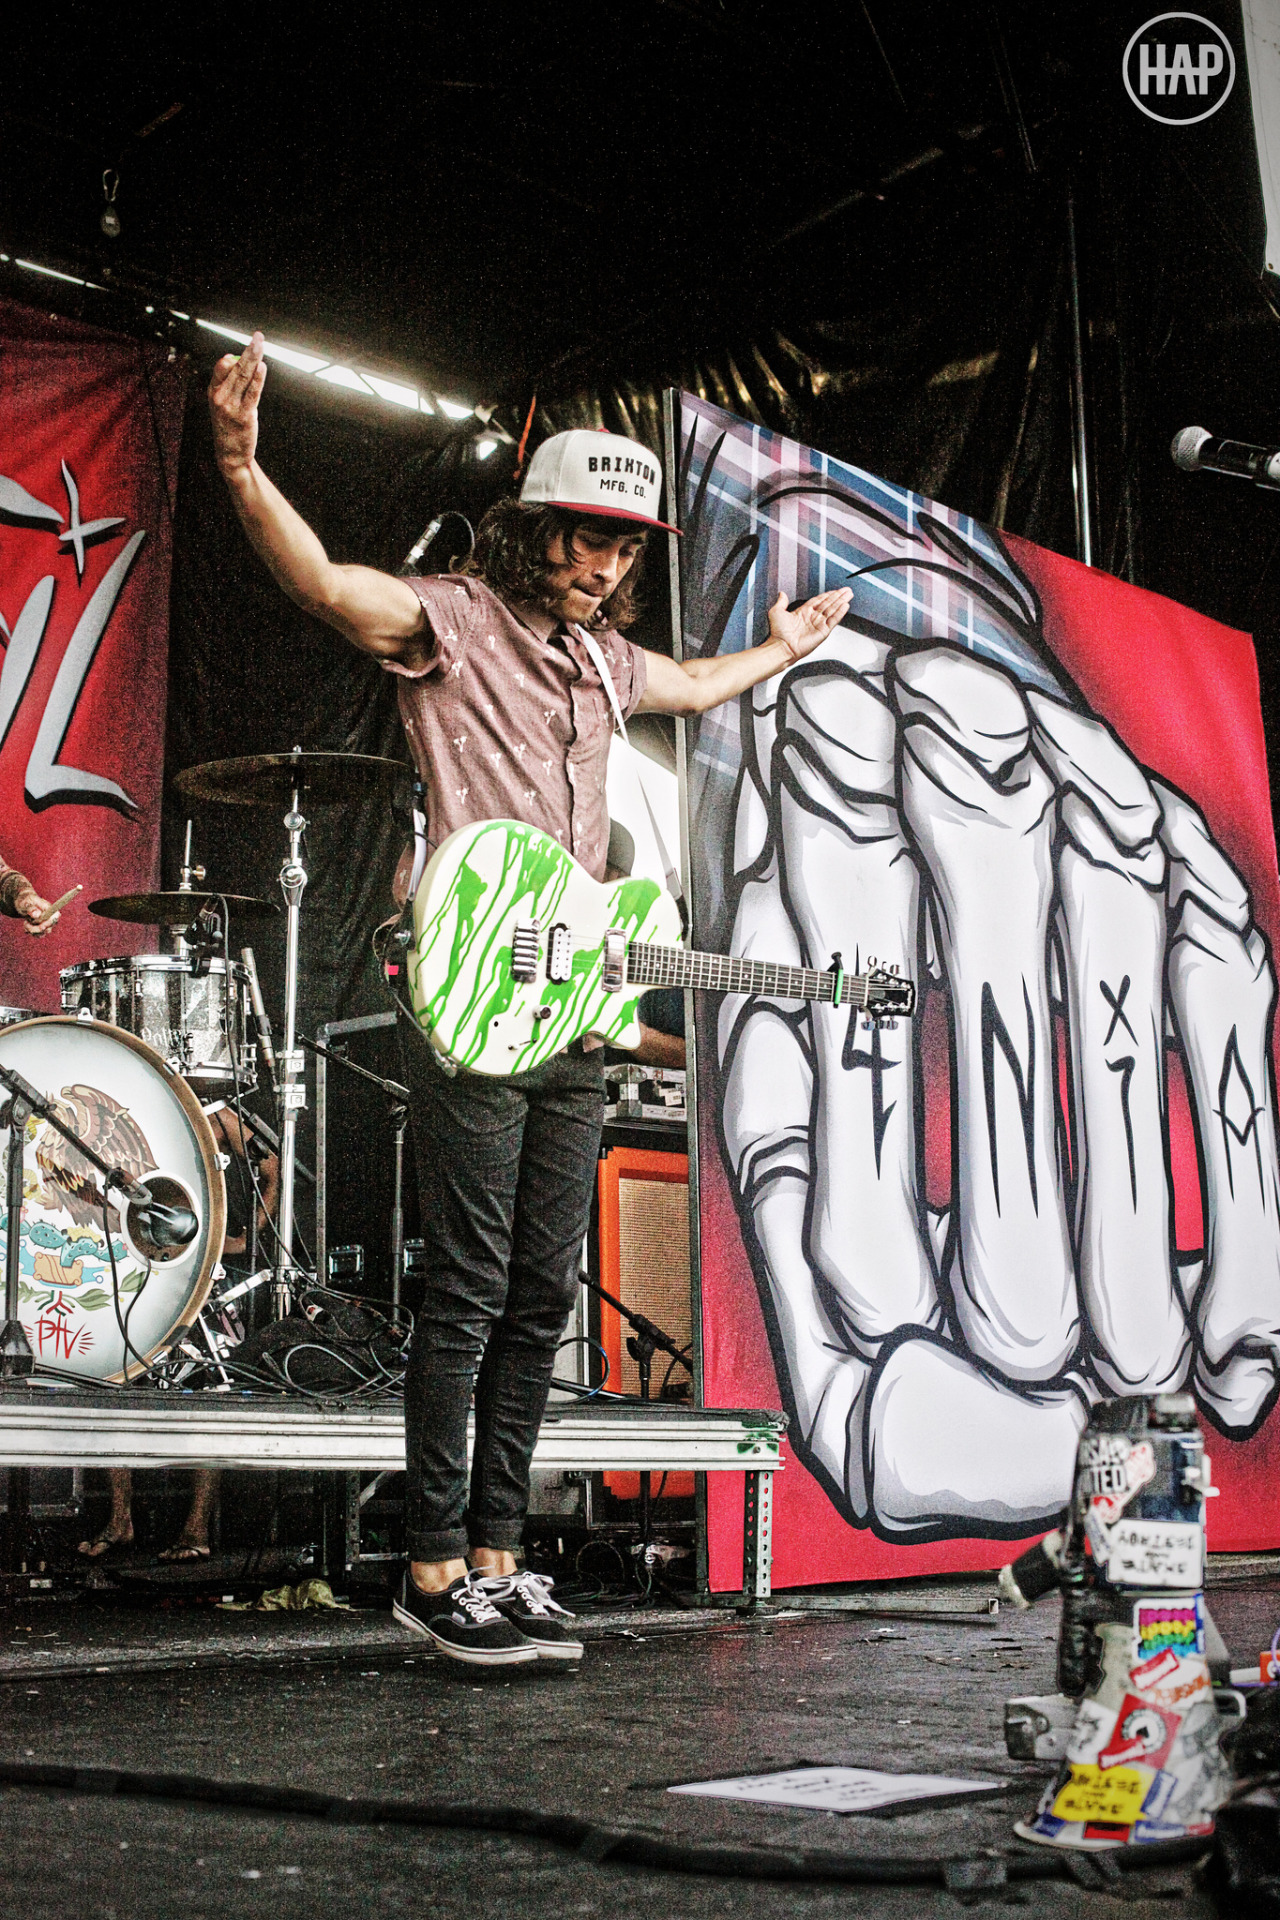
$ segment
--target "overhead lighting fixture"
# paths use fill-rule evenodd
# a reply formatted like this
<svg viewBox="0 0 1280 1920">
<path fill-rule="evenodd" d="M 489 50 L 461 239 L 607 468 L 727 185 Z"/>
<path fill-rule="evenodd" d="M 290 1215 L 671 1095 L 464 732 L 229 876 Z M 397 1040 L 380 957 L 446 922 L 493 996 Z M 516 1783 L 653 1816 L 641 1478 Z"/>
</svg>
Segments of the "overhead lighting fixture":
<svg viewBox="0 0 1280 1920">
<path fill-rule="evenodd" d="M 332 364 L 325 366 L 318 371 L 315 377 L 328 383 L 355 392 L 367 394 L 371 391 L 359 374 L 344 366 Z"/>
<path fill-rule="evenodd" d="M 478 440 L 474 443 L 476 458 L 480 460 L 487 460 L 497 448 L 498 442 L 494 439 L 486 437 Z"/>
<path fill-rule="evenodd" d="M 416 411 L 419 406 L 419 396 L 416 388 L 381 377 L 367 373 L 362 376 L 367 384 L 377 395 L 390 403 Z"/>
<path fill-rule="evenodd" d="M 264 344 L 267 361 L 277 361 L 304 373 L 317 373 L 329 364 L 326 357 L 320 356 L 269 341 Z"/>
<path fill-rule="evenodd" d="M 103 291 L 108 290 L 86 279 L 21 258 L 17 258 L 14 263 L 19 267 L 31 272 L 53 278 L 67 283 Z"/>
<path fill-rule="evenodd" d="M 337 387 L 408 410 L 433 415 L 438 411 L 454 421 L 470 418 L 476 409 L 459 402 L 425 394 L 408 382 L 333 362 L 326 356 L 269 340 L 265 342 L 265 358 Z M 11 262 L 26 270 L 78 286 L 106 292 L 106 288 L 84 278 L 19 257 Z M 253 335 L 243 330 L 196 316 L 195 327 L 241 346 L 249 344 Z M 177 309 L 167 310 L 173 318 L 190 324 L 194 316 Z M 486 459 L 497 443 L 486 441 L 480 457 Z M 0 252 L 0 262 L 10 263 L 11 256 Z M 145 311 L 151 315 L 156 309 L 148 304 Z"/>
<path fill-rule="evenodd" d="M 227 327 L 218 323 L 213 323 L 203 319 L 197 318 L 195 322 L 196 326 L 202 329 L 230 339 L 239 344 L 244 345 L 250 342 L 251 336 L 241 331 Z"/>
</svg>

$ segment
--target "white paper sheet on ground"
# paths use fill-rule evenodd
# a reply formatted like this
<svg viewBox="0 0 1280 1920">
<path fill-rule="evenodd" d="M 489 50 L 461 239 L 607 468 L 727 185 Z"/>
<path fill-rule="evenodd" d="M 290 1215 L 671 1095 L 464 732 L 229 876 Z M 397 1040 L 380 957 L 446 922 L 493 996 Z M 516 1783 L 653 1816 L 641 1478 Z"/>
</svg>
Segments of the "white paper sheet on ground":
<svg viewBox="0 0 1280 1920">
<path fill-rule="evenodd" d="M 678 863 L 680 858 L 679 800 L 677 776 L 615 735 L 611 743 L 606 776 L 606 797 L 610 819 L 621 823 L 630 833 L 636 847 L 632 875 L 653 878 L 663 885 L 665 872 L 654 837 L 645 800 L 646 792 L 671 859 Z M 639 768 L 643 771 L 644 789 L 642 793 Z"/>
<path fill-rule="evenodd" d="M 900 1804 L 937 1798 L 987 1794 L 1004 1790 L 1005 1782 L 930 1775 L 902 1774 L 848 1766 L 811 1766 L 758 1775 L 692 1783 L 670 1787 L 669 1792 L 798 1807 L 844 1814 L 875 1813 Z"/>
</svg>

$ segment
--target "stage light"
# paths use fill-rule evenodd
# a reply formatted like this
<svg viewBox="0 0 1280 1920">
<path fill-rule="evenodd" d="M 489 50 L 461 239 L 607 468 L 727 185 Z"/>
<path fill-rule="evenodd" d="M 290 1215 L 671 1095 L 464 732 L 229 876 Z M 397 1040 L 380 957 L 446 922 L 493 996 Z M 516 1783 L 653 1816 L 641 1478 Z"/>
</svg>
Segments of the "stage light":
<svg viewBox="0 0 1280 1920">
<path fill-rule="evenodd" d="M 248 344 L 251 338 L 249 334 L 222 325 L 197 318 L 195 323 L 197 327 L 230 339 L 235 342 L 242 345 Z"/>
<path fill-rule="evenodd" d="M 491 438 L 483 438 L 475 442 L 475 452 L 478 460 L 487 460 L 496 449 L 498 442 Z"/>
<path fill-rule="evenodd" d="M 14 261 L 20 268 L 65 282 L 98 290 L 107 291 L 96 283 L 71 274 L 20 258 Z"/>
<path fill-rule="evenodd" d="M 266 359 L 348 391 L 429 416 L 439 412 L 454 422 L 472 417 L 476 409 L 461 402 L 425 395 L 407 381 L 331 362 L 326 356 L 266 339 L 264 346 Z M 16 259 L 12 262 L 23 269 L 79 286 L 105 292 L 110 290 L 76 275 L 24 259 Z M 195 327 L 241 346 L 249 344 L 252 334 L 225 324 L 195 317 Z M 168 309 L 170 316 L 190 324 L 194 316 L 177 309 Z M 479 458 L 487 458 L 497 441 L 484 441 Z M 9 263 L 11 256 L 0 252 L 0 262 Z M 147 304 L 145 311 L 152 315 L 157 308 Z"/>
<path fill-rule="evenodd" d="M 413 410 L 418 410 L 419 397 L 416 389 L 388 379 L 365 372 L 363 378 L 369 387 L 380 397 L 393 404 Z"/>
<path fill-rule="evenodd" d="M 265 354 L 268 361 L 275 360 L 304 373 L 317 373 L 329 364 L 326 358 L 282 345 L 268 340 L 265 344 Z"/>
<path fill-rule="evenodd" d="M 360 375 L 345 366 L 337 365 L 327 365 L 317 372 L 315 378 L 348 390 L 368 395 L 371 391 Z"/>
</svg>

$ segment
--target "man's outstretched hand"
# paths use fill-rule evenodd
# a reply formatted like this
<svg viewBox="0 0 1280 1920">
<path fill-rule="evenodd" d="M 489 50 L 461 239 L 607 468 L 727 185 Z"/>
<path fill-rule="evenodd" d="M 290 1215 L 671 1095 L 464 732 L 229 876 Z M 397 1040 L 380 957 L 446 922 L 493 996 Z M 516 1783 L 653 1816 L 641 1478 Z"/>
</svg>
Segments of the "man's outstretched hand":
<svg viewBox="0 0 1280 1920">
<path fill-rule="evenodd" d="M 840 622 L 848 608 L 852 597 L 851 588 L 843 587 L 825 592 L 790 610 L 786 594 L 781 592 L 769 612 L 769 638 L 784 643 L 793 661 L 799 661 L 821 644 Z"/>
<path fill-rule="evenodd" d="M 266 376 L 265 343 L 263 333 L 256 331 L 239 356 L 225 355 L 215 365 L 208 392 L 216 458 L 220 469 L 226 478 L 252 464 L 257 443 L 258 407 Z"/>
</svg>

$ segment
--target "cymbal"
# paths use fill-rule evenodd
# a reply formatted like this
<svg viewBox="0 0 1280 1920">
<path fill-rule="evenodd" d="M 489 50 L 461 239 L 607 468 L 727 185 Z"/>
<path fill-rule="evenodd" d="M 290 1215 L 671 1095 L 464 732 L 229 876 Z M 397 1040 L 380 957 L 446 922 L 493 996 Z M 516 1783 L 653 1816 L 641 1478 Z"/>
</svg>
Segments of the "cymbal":
<svg viewBox="0 0 1280 1920">
<path fill-rule="evenodd" d="M 133 923 L 172 926 L 188 926 L 206 906 L 217 910 L 224 899 L 232 919 L 260 919 L 278 914 L 277 903 L 261 897 L 211 893 L 203 889 L 197 891 L 159 891 L 128 896 L 108 897 L 90 903 L 89 910 L 100 917 Z"/>
<path fill-rule="evenodd" d="M 410 772 L 406 764 L 382 757 L 341 752 L 319 751 L 255 755 L 206 763 L 185 770 L 174 778 L 174 788 L 184 797 L 242 805 L 288 808 L 296 785 L 304 802 L 314 805 L 351 803 L 393 790 Z"/>
</svg>

